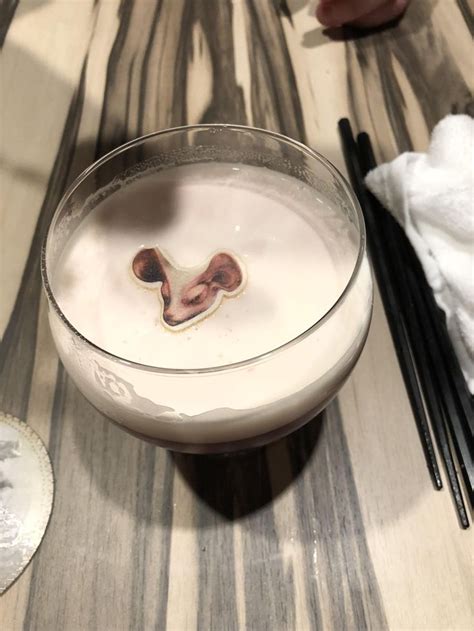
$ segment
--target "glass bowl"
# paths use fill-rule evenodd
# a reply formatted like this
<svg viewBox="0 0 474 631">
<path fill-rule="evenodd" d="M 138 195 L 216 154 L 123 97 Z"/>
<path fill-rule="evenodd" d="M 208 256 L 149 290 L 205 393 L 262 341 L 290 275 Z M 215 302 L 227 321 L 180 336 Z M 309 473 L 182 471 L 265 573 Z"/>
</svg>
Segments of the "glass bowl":
<svg viewBox="0 0 474 631">
<path fill-rule="evenodd" d="M 64 195 L 52 219 L 42 252 L 42 278 L 49 305 L 49 322 L 58 354 L 68 373 L 84 396 L 100 411 L 128 432 L 173 450 L 195 453 L 219 453 L 256 447 L 281 437 L 296 429 L 319 413 L 337 393 L 354 367 L 366 340 L 372 311 L 373 291 L 372 278 L 367 256 L 364 222 L 358 203 L 350 187 L 335 167 L 322 156 L 294 140 L 268 131 L 236 125 L 195 125 L 157 132 L 127 143 L 102 158 L 81 174 Z M 263 167 L 297 179 L 313 188 L 315 195 L 324 196 L 337 211 L 338 224 L 330 253 L 335 262 L 343 258 L 351 263 L 345 287 L 329 310 L 295 338 L 263 354 L 228 365 L 200 368 L 166 368 L 144 365 L 113 355 L 86 338 L 65 316 L 53 290 L 52 277 L 70 237 L 96 205 L 120 188 L 154 170 L 204 162 L 231 162 Z"/>
</svg>

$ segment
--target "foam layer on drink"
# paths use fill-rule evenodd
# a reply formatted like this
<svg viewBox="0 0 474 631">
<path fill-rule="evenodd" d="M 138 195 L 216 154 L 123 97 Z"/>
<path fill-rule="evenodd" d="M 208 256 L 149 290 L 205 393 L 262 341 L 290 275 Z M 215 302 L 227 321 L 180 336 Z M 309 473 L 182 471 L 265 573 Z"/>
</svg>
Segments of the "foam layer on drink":
<svg viewBox="0 0 474 631">
<path fill-rule="evenodd" d="M 350 278 L 357 254 L 357 238 L 346 233 L 352 229 L 346 220 L 311 188 L 294 178 L 260 167 L 222 163 L 182 166 L 151 174 L 119 189 L 94 208 L 68 241 L 51 281 L 57 301 L 66 317 L 81 334 L 96 345 L 119 357 L 143 364 L 167 368 L 192 368 L 217 366 L 242 361 L 270 351 L 297 337 L 325 315 L 337 300 Z M 161 316 L 160 282 L 151 288 L 138 283 L 132 272 L 132 262 L 140 249 L 157 247 L 182 268 L 197 268 L 205 264 L 215 252 L 233 252 L 245 268 L 246 285 L 235 297 L 224 297 L 219 307 L 208 317 L 183 330 L 174 331 L 162 325 Z M 345 247 L 337 245 L 343 231 Z"/>
</svg>

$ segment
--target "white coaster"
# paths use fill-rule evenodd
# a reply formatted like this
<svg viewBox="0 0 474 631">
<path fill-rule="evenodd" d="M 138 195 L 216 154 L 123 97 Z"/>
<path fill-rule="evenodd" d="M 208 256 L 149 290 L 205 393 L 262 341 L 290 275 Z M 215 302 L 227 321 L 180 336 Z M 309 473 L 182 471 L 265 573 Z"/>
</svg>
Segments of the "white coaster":
<svg viewBox="0 0 474 631">
<path fill-rule="evenodd" d="M 46 529 L 52 509 L 54 490 L 54 483 L 51 463 L 44 445 L 38 435 L 24 422 L 0 412 L 0 595 L 7 589 L 26 567 L 40 544 Z"/>
</svg>

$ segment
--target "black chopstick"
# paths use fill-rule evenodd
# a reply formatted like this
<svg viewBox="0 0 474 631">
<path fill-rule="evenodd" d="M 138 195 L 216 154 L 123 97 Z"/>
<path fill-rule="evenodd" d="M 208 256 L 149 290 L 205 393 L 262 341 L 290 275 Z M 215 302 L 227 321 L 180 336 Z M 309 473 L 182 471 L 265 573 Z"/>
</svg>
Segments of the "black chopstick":
<svg viewBox="0 0 474 631">
<path fill-rule="evenodd" d="M 437 305 L 432 292 L 427 282 L 419 260 L 409 242 L 406 254 L 414 271 L 418 277 L 423 278 L 424 282 L 420 282 L 419 290 L 432 324 L 436 333 L 436 337 L 445 368 L 446 367 L 448 380 L 451 386 L 449 390 L 455 400 L 464 434 L 472 457 L 474 453 L 474 416 L 472 406 L 472 399 L 458 361 L 448 333 L 444 314 Z"/>
<path fill-rule="evenodd" d="M 385 257 L 383 243 L 374 214 L 367 200 L 367 195 L 359 162 L 358 151 L 349 121 L 343 118 L 338 124 L 341 137 L 344 156 L 352 185 L 361 204 L 367 226 L 367 233 L 371 257 L 377 278 L 400 367 L 410 401 L 429 472 L 436 488 L 440 490 L 443 486 L 423 401 L 410 347 L 405 323 L 400 316 L 400 309 Z"/>
<path fill-rule="evenodd" d="M 461 422 L 459 410 L 449 384 L 449 375 L 442 355 L 440 351 L 438 338 L 433 338 L 433 331 L 430 332 L 430 315 L 420 293 L 418 281 L 411 268 L 408 272 L 408 278 L 412 295 L 421 320 L 426 323 L 422 328 L 422 333 L 424 337 L 427 350 L 433 367 L 433 380 L 440 397 L 440 403 L 443 408 L 443 418 L 448 427 L 465 487 L 471 506 L 474 506 L 474 466 L 470 446 Z M 454 496 L 458 492 L 456 486 L 451 485 Z M 448 442 L 447 437 L 444 442 Z"/>
<path fill-rule="evenodd" d="M 444 314 L 437 305 L 432 291 L 426 279 L 424 271 L 418 258 L 406 236 L 395 220 L 390 216 L 392 223 L 402 236 L 401 239 L 404 245 L 404 255 L 408 258 L 409 264 L 417 278 L 419 284 L 418 289 L 427 311 L 430 315 L 430 321 L 435 333 L 445 365 L 448 369 L 448 377 L 451 387 L 449 391 L 454 397 L 461 416 L 461 420 L 466 437 L 471 447 L 471 454 L 474 447 L 474 417 L 472 405 L 472 397 L 469 391 L 454 350 L 447 329 Z M 376 163 L 369 135 L 364 132 L 358 135 L 358 139 L 361 155 L 366 155 L 368 162 L 368 170 L 375 168 Z M 383 209 L 377 199 L 373 198 L 376 211 Z"/>
<path fill-rule="evenodd" d="M 474 506 L 474 477 L 473 442 L 471 429 L 472 423 L 472 411 L 466 411 L 466 407 L 470 406 L 468 390 L 448 334 L 443 314 L 436 304 L 433 294 L 430 289 L 419 260 L 410 243 L 404 238 L 404 256 L 407 263 L 406 267 L 412 288 L 412 293 L 421 321 L 425 323 L 423 329 L 429 354 L 434 367 L 433 374 L 444 410 L 444 417 L 448 426 L 466 490 L 471 506 Z M 457 380 L 452 377 L 458 373 L 462 376 L 457 375 Z"/>
<path fill-rule="evenodd" d="M 417 371 L 420 377 L 425 401 L 427 405 L 436 439 L 445 467 L 461 526 L 465 529 L 470 525 L 456 471 L 447 430 L 447 422 L 452 427 L 458 418 L 451 386 L 444 369 L 444 364 L 437 352 L 438 342 L 432 319 L 426 308 L 426 303 L 421 299 L 420 288 L 428 285 L 421 266 L 413 267 L 408 252 L 411 246 L 403 231 L 392 216 L 388 213 L 368 191 L 367 200 L 375 215 L 375 220 L 385 240 L 386 252 L 392 268 L 392 279 L 398 291 L 399 304 L 407 325 L 408 334 L 413 351 Z M 363 133 L 358 136 L 359 157 L 364 175 L 376 165 L 369 136 Z M 465 467 L 461 467 L 468 492 L 470 481 Z M 460 457 L 462 451 L 458 442 L 453 441 L 459 461 L 464 462 Z"/>
<path fill-rule="evenodd" d="M 474 506 L 474 468 L 472 456 L 472 441 L 469 435 L 469 425 L 472 421 L 471 415 L 466 415 L 461 401 L 462 397 L 467 398 L 467 386 L 463 379 L 463 387 L 451 378 L 451 374 L 461 371 L 439 309 L 418 258 L 404 232 L 394 219 L 369 192 L 368 196 L 388 241 L 387 245 L 392 257 L 396 257 L 397 271 L 405 283 L 405 288 L 401 288 L 400 298 L 404 301 L 411 322 L 410 327 L 417 365 L 421 376 L 432 423 L 445 462 L 450 484 L 463 527 L 467 527 L 469 523 L 462 498 L 450 449 L 446 430 L 448 426 L 469 500 Z M 358 135 L 359 152 L 364 174 L 375 167 L 376 163 L 370 139 L 366 132 Z"/>
</svg>

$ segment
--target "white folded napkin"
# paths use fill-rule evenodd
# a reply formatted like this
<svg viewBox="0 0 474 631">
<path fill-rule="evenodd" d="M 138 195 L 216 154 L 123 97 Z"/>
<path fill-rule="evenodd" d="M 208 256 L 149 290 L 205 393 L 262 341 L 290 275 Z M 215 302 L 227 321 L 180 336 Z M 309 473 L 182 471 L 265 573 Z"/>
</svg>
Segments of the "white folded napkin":
<svg viewBox="0 0 474 631">
<path fill-rule="evenodd" d="M 369 173 L 366 179 L 367 186 L 385 207 L 390 210 L 403 227 L 419 257 L 438 304 L 446 313 L 448 329 L 471 393 L 474 393 L 474 119 L 466 115 L 449 115 L 440 122 L 433 131 L 428 153 L 404 153 L 392 162 L 380 166 Z"/>
</svg>

